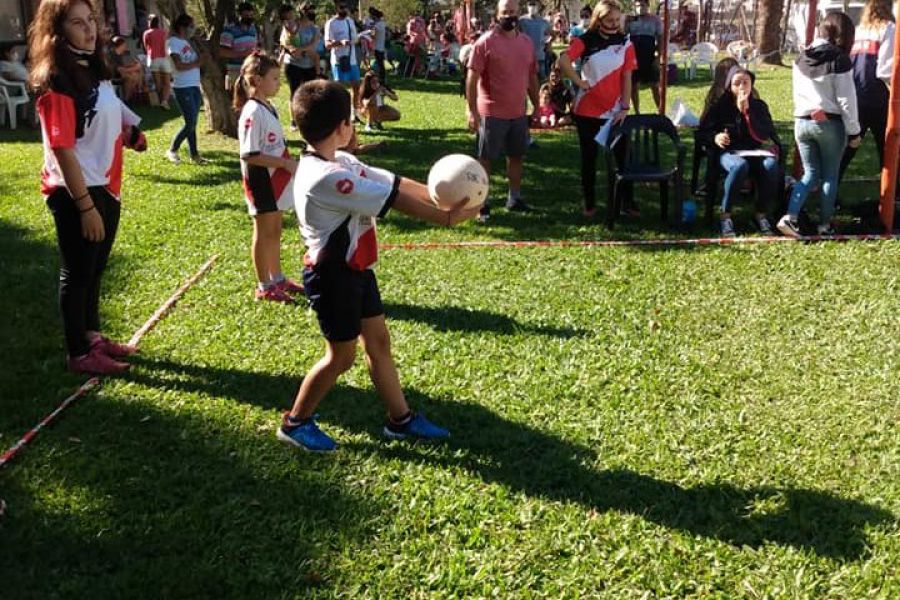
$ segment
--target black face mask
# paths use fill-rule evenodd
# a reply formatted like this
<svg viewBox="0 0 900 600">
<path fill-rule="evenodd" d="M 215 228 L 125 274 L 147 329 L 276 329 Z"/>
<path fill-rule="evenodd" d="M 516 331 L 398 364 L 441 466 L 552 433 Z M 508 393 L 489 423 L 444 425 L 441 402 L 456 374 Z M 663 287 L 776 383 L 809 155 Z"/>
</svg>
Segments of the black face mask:
<svg viewBox="0 0 900 600">
<path fill-rule="evenodd" d="M 338 17 L 342 19 L 347 17 L 347 11 L 345 10 L 338 10 Z"/>
<path fill-rule="evenodd" d="M 306 18 L 311 21 L 314 21 L 316 16 L 316 13 L 311 11 L 306 13 L 305 14 Z"/>
<path fill-rule="evenodd" d="M 241 24 L 245 26 L 249 26 L 253 24 L 253 18 L 251 17 L 242 17 L 240 20 Z"/>
<path fill-rule="evenodd" d="M 518 16 L 513 16 L 511 17 L 502 17 L 499 21 L 500 27 L 505 31 L 511 31 L 515 29 L 518 24 Z"/>
</svg>

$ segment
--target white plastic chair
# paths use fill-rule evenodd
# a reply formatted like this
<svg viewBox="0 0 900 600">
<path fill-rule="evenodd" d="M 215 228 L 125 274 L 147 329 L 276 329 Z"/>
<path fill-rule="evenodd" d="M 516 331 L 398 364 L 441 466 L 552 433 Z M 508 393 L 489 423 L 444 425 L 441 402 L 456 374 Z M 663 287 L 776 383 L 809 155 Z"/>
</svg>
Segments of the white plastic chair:
<svg viewBox="0 0 900 600">
<path fill-rule="evenodd" d="M 668 64 L 674 64 L 686 71 L 690 68 L 690 56 L 682 50 L 677 43 L 669 43 L 667 57 Z"/>
<path fill-rule="evenodd" d="M 689 76 L 692 80 L 696 75 L 696 69 L 698 65 L 705 65 L 709 67 L 711 80 L 714 75 L 714 69 L 716 62 L 716 56 L 719 50 L 715 45 L 709 42 L 701 42 L 693 46 L 690 51 L 690 61 Z"/>
<path fill-rule="evenodd" d="M 7 114 L 9 115 L 10 129 L 16 129 L 17 124 L 18 106 L 27 106 L 31 101 L 24 83 L 9 81 L 0 76 L 0 104 L 4 105 L 0 107 L 0 125 L 5 124 Z M 25 108 L 22 110 L 24 119 L 26 116 Z"/>
<path fill-rule="evenodd" d="M 741 40 L 737 40 L 728 44 L 726 48 L 727 53 L 736 60 L 737 60 L 741 67 L 751 71 L 755 69 L 758 56 L 758 50 L 753 43 Z"/>
</svg>

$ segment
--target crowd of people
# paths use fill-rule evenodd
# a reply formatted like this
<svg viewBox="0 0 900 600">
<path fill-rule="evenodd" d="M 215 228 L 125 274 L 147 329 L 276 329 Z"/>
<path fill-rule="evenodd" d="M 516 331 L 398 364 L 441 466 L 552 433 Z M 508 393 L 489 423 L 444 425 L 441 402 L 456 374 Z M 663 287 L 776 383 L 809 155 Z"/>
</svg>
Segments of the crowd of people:
<svg viewBox="0 0 900 600">
<path fill-rule="evenodd" d="M 339 4 L 320 30 L 312 5 L 285 6 L 278 12 L 283 29 L 275 52 L 261 51 L 253 6 L 244 2 L 220 39 L 225 81 L 239 116 L 238 132 L 243 188 L 253 227 L 251 253 L 256 274 L 256 298 L 289 303 L 305 289 L 315 308 L 318 288 L 325 297 L 346 283 L 367 299 L 353 318 L 364 321 L 381 314 L 373 281 L 325 282 L 306 272 L 303 286 L 285 277 L 280 264 L 281 214 L 295 206 L 312 257 L 344 256 L 350 268 L 365 272 L 373 259 L 373 219 L 391 207 L 446 225 L 475 215 L 458 208 L 446 213 L 409 204 L 428 195 L 422 186 L 360 163 L 352 154 L 357 147 L 354 119 L 374 130 L 400 118 L 396 92 L 387 84 L 389 30 L 379 9 L 370 7 L 368 21 L 358 24 L 347 4 Z M 42 190 L 55 223 L 61 258 L 59 297 L 71 370 L 109 374 L 128 369 L 125 360 L 135 349 L 106 339 L 99 323 L 99 286 L 118 227 L 123 147 L 142 151 L 146 146 L 138 117 L 125 102 L 152 89 L 160 106 L 175 102 L 184 120 L 165 153 L 171 162 L 180 162 L 179 149 L 186 141 L 191 161 L 205 163 L 197 147 L 196 124 L 202 100 L 201 69 L 207 59 L 192 17 L 182 13 L 165 29 L 159 17 L 151 14 L 141 38 L 147 59 L 139 61 L 120 37 L 107 46 L 90 0 L 44 0 L 30 32 L 28 81 L 36 96 L 44 143 Z M 755 226 L 764 234 L 800 235 L 799 217 L 811 189 L 821 190 L 818 233 L 830 235 L 838 184 L 865 133 L 872 131 L 882 163 L 895 26 L 889 0 L 868 0 L 857 28 L 845 13 L 830 13 L 821 22 L 816 40 L 793 63 L 794 134 L 803 166 L 803 177 L 790 188 L 786 209 L 773 227 L 769 219 L 785 187 L 774 123 L 755 75 L 728 58 L 718 64 L 696 134 L 707 147 L 710 168 L 725 174 L 720 215 L 722 236 L 736 235 L 731 212 L 749 178 L 756 182 Z M 474 29 L 459 53 L 469 126 L 476 135 L 476 156 L 488 171 L 505 158 L 506 210 L 532 212 L 521 186 L 533 128 L 574 125 L 579 143 L 583 216 L 591 220 L 596 213 L 597 132 L 611 121 L 621 123 L 632 109 L 635 88 L 642 83 L 656 84 L 659 30 L 645 2 L 638 1 L 634 17 L 626 19 L 618 0 L 600 0 L 584 14 L 576 36 L 569 29 L 566 49 L 549 61 L 547 45 L 557 27 L 535 0 L 528 1 L 524 16 L 516 0 L 499 0 L 493 26 L 483 32 Z M 291 91 L 291 123 L 311 147 L 315 160 L 291 158 L 274 101 L 283 71 Z M 429 22 L 411 16 L 404 35 L 407 43 L 435 49 L 457 29 L 436 13 Z M 360 330 L 336 325 L 332 314 L 319 313 L 325 338 L 345 342 Z M 348 347 L 334 347 L 328 358 L 332 376 L 346 365 Z M 337 189 L 338 198 L 319 189 L 304 167 Z M 394 409 L 403 413 L 388 366 L 384 367 Z M 298 399 L 297 417 L 303 419 L 317 401 Z M 626 186 L 622 209 L 633 213 L 638 209 Z M 372 33 L 371 62 L 359 39 Z M 476 218 L 489 220 L 492 206 L 485 201 Z M 363 214 L 346 203 L 362 201 Z M 122 96 L 115 93 L 115 80 L 123 84 Z M 151 78 L 135 75 L 147 67 Z M 319 389 L 302 393 L 318 398 Z M 329 109 L 323 99 L 338 103 Z"/>
</svg>

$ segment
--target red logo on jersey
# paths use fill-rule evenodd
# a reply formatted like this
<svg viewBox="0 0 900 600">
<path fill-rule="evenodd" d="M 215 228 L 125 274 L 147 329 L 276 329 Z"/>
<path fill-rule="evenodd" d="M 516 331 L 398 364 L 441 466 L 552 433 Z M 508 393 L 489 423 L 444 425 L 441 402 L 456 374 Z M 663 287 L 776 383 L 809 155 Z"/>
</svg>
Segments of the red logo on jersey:
<svg viewBox="0 0 900 600">
<path fill-rule="evenodd" d="M 277 138 L 276 134 L 273 132 L 269 132 L 268 136 L 267 137 L 269 143 L 275 143 L 275 142 Z"/>
<path fill-rule="evenodd" d="M 253 121 L 252 117 L 248 117 L 245 121 L 244 124 L 244 128 L 246 129 L 250 129 L 252 125 Z"/>
<path fill-rule="evenodd" d="M 340 179 L 336 184 L 336 188 L 339 193 L 344 194 L 350 194 L 353 190 L 354 186 L 352 181 L 349 179 Z"/>
</svg>

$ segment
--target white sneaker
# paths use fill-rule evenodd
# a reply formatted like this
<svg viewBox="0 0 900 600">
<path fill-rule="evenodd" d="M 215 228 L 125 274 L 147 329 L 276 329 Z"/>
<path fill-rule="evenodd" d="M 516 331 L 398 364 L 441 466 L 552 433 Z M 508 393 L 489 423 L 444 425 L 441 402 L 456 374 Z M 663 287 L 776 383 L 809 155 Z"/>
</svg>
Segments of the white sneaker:
<svg viewBox="0 0 900 600">
<path fill-rule="evenodd" d="M 799 223 L 795 220 L 791 219 L 790 215 L 785 214 L 778 222 L 777 228 L 782 234 L 788 237 L 797 238 L 802 237 L 799 227 Z"/>
<path fill-rule="evenodd" d="M 165 156 L 168 160 L 174 164 L 180 164 L 181 160 L 177 152 L 170 150 L 166 150 Z"/>
<path fill-rule="evenodd" d="M 733 222 L 731 218 L 725 218 L 721 220 L 721 237 L 726 238 L 732 238 L 736 237 L 736 233 Z"/>
<path fill-rule="evenodd" d="M 821 224 L 817 226 L 817 232 L 819 236 L 833 236 L 837 234 L 835 230 L 830 223 L 824 223 L 826 224 Z"/>
</svg>

